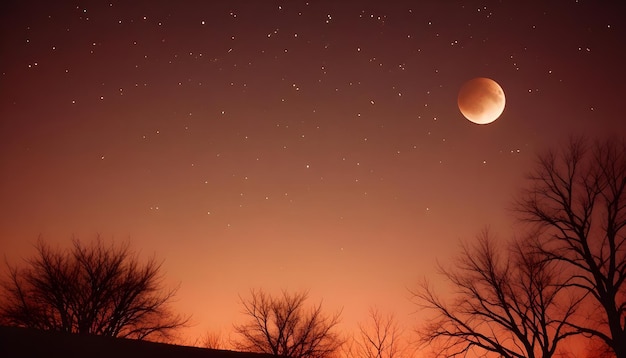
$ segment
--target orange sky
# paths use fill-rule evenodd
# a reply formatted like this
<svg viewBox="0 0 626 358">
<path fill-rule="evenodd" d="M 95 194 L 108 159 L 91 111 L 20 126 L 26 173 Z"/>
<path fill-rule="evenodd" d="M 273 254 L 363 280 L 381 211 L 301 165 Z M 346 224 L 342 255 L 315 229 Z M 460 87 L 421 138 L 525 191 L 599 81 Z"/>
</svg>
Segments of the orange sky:
<svg viewBox="0 0 626 358">
<path fill-rule="evenodd" d="M 454 255 L 460 239 L 471 239 L 487 226 L 504 239 L 513 235 L 513 219 L 506 209 L 522 185 L 534 155 L 573 134 L 601 135 L 625 132 L 621 106 L 624 96 L 624 26 L 614 8 L 587 3 L 522 4 L 425 2 L 273 2 L 233 1 L 180 6 L 175 2 L 105 2 L 87 5 L 31 4 L 27 1 L 8 5 L 2 12 L 0 54 L 0 249 L 12 264 L 33 253 L 32 246 L 40 234 L 50 242 L 68 246 L 73 235 L 87 241 L 99 234 L 106 239 L 129 240 L 134 249 L 163 258 L 169 284 L 181 283 L 176 309 L 192 315 L 195 326 L 187 331 L 190 342 L 207 330 L 227 331 L 242 317 L 237 297 L 252 288 L 310 290 L 311 303 L 322 299 L 328 312 L 343 308 L 343 329 L 350 331 L 367 317 L 367 307 L 377 305 L 385 312 L 393 312 L 407 328 L 420 322 L 407 292 L 425 275 L 439 284 L 433 265 Z M 508 104 L 499 120 L 485 126 L 465 121 L 455 104 L 458 90 L 465 81 L 478 76 L 493 78 L 503 87 Z"/>
</svg>

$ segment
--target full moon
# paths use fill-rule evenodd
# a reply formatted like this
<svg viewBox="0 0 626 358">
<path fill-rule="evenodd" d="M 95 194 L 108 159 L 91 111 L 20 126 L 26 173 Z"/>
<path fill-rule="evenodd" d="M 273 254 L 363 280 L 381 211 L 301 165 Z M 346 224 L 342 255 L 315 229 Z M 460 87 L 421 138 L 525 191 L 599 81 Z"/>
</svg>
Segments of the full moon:
<svg viewBox="0 0 626 358">
<path fill-rule="evenodd" d="M 505 95 L 503 90 L 499 84 L 490 78 L 479 77 L 467 81 L 461 88 L 458 95 L 458 106 L 460 111 L 466 119 L 477 124 L 488 124 L 496 120 L 502 113 L 505 107 Z"/>
</svg>

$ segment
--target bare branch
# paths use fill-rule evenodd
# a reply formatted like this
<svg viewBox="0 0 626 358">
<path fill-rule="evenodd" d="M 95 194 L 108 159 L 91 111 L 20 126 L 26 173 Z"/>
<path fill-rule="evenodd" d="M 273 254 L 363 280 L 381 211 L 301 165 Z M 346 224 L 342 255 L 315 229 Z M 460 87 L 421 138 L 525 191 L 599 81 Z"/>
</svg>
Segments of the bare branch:
<svg viewBox="0 0 626 358">
<path fill-rule="evenodd" d="M 402 339 L 403 331 L 399 326 L 393 314 L 383 315 L 376 307 L 370 307 L 369 311 L 368 322 L 358 324 L 359 330 L 351 345 L 350 357 L 359 358 L 391 358 L 404 357 L 408 356 L 407 343 Z"/>
<path fill-rule="evenodd" d="M 567 284 L 568 289 L 579 291 L 590 300 L 588 304 L 601 307 L 603 316 L 598 325 L 598 319 L 577 324 L 573 326 L 604 341 L 615 353 L 618 358 L 626 357 L 626 261 L 626 141 L 614 139 L 598 141 L 589 146 L 587 139 L 570 139 L 567 146 L 539 157 L 535 171 L 529 175 L 530 186 L 516 203 L 515 209 L 521 219 L 536 226 L 542 233 L 542 254 L 549 259 L 564 263 L 571 272 L 572 278 Z"/>
<path fill-rule="evenodd" d="M 281 297 L 273 297 L 261 290 L 251 290 L 249 299 L 240 298 L 244 313 L 248 318 L 248 322 L 235 326 L 235 331 L 241 336 L 241 340 L 235 343 L 236 348 L 245 351 L 268 353 L 293 358 L 319 358 L 328 357 L 335 353 L 343 343 L 338 334 L 333 332 L 340 320 L 341 311 L 331 316 L 327 316 L 322 313 L 321 302 L 307 312 L 304 306 L 308 296 L 308 292 L 298 292 L 293 295 L 283 290 Z"/>
<path fill-rule="evenodd" d="M 426 280 L 414 294 L 421 308 L 434 312 L 434 317 L 423 325 L 419 331 L 422 344 L 432 345 L 439 353 L 449 357 L 464 356 L 470 353 L 491 352 L 508 358 L 537 357 L 548 358 L 556 355 L 559 342 L 580 332 L 565 324 L 576 311 L 580 298 L 563 296 L 559 283 L 560 278 L 554 264 L 545 260 L 527 245 L 516 241 L 508 248 L 498 247 L 486 230 L 474 246 L 464 245 L 461 253 L 451 270 L 441 267 L 440 271 L 453 288 L 453 299 L 449 302 L 443 301 Z"/>
<path fill-rule="evenodd" d="M 37 255 L 27 261 L 24 268 L 7 266 L 9 273 L 2 286 L 6 299 L 0 309 L 0 316 L 12 325 L 50 330 L 142 339 L 154 337 L 169 339 L 173 331 L 185 325 L 188 319 L 172 313 L 169 304 L 177 292 L 177 288 L 164 290 L 162 285 L 161 264 L 152 259 L 141 265 L 137 257 L 130 251 L 128 243 L 117 246 L 112 245 L 107 247 L 99 237 L 88 246 L 75 239 L 70 250 L 53 249 L 40 238 L 36 246 Z"/>
</svg>

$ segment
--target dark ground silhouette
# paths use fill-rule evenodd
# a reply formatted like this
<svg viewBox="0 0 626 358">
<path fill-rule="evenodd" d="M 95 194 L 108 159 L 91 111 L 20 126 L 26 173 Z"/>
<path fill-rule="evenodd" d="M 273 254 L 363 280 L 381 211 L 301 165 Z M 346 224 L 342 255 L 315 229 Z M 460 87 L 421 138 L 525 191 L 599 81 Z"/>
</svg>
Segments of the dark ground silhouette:
<svg viewBox="0 0 626 358">
<path fill-rule="evenodd" d="M 59 357 L 70 358 L 77 357 L 137 358 L 141 357 L 160 358 L 176 357 L 199 358 L 270 358 L 270 355 L 263 354 L 211 349 L 128 339 L 115 338 L 102 336 L 74 334 L 13 327 L 0 326 L 0 357 L 22 358 L 39 357 Z"/>
</svg>

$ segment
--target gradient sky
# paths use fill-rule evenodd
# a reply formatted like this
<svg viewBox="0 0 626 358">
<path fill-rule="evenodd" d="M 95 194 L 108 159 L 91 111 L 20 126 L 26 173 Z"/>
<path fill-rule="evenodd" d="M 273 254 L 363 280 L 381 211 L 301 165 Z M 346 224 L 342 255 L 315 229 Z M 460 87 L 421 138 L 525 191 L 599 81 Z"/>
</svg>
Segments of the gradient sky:
<svg viewBox="0 0 626 358">
<path fill-rule="evenodd" d="M 328 313 L 343 307 L 343 329 L 350 330 L 366 318 L 368 305 L 396 314 L 407 327 L 419 323 L 407 291 L 425 276 L 436 280 L 434 265 L 456 255 L 458 240 L 471 239 L 487 226 L 504 240 L 514 234 L 514 220 L 506 209 L 522 186 L 535 154 L 580 133 L 596 136 L 626 133 L 623 110 L 626 91 L 624 7 L 617 1 L 465 1 L 33 1 L 10 0 L 0 6 L 0 250 L 12 264 L 31 254 L 38 235 L 55 245 L 68 246 L 72 235 L 88 242 L 98 234 L 108 240 L 127 241 L 142 254 L 163 258 L 168 285 L 181 283 L 176 310 L 193 316 L 194 326 L 187 331 L 191 341 L 207 330 L 227 332 L 242 317 L 237 294 L 247 295 L 250 288 L 310 290 L 311 304 L 323 298 Z M 459 87 L 476 76 L 497 80 L 506 94 L 506 107 L 499 120 L 479 126 L 464 119 L 456 104 Z"/>
</svg>

